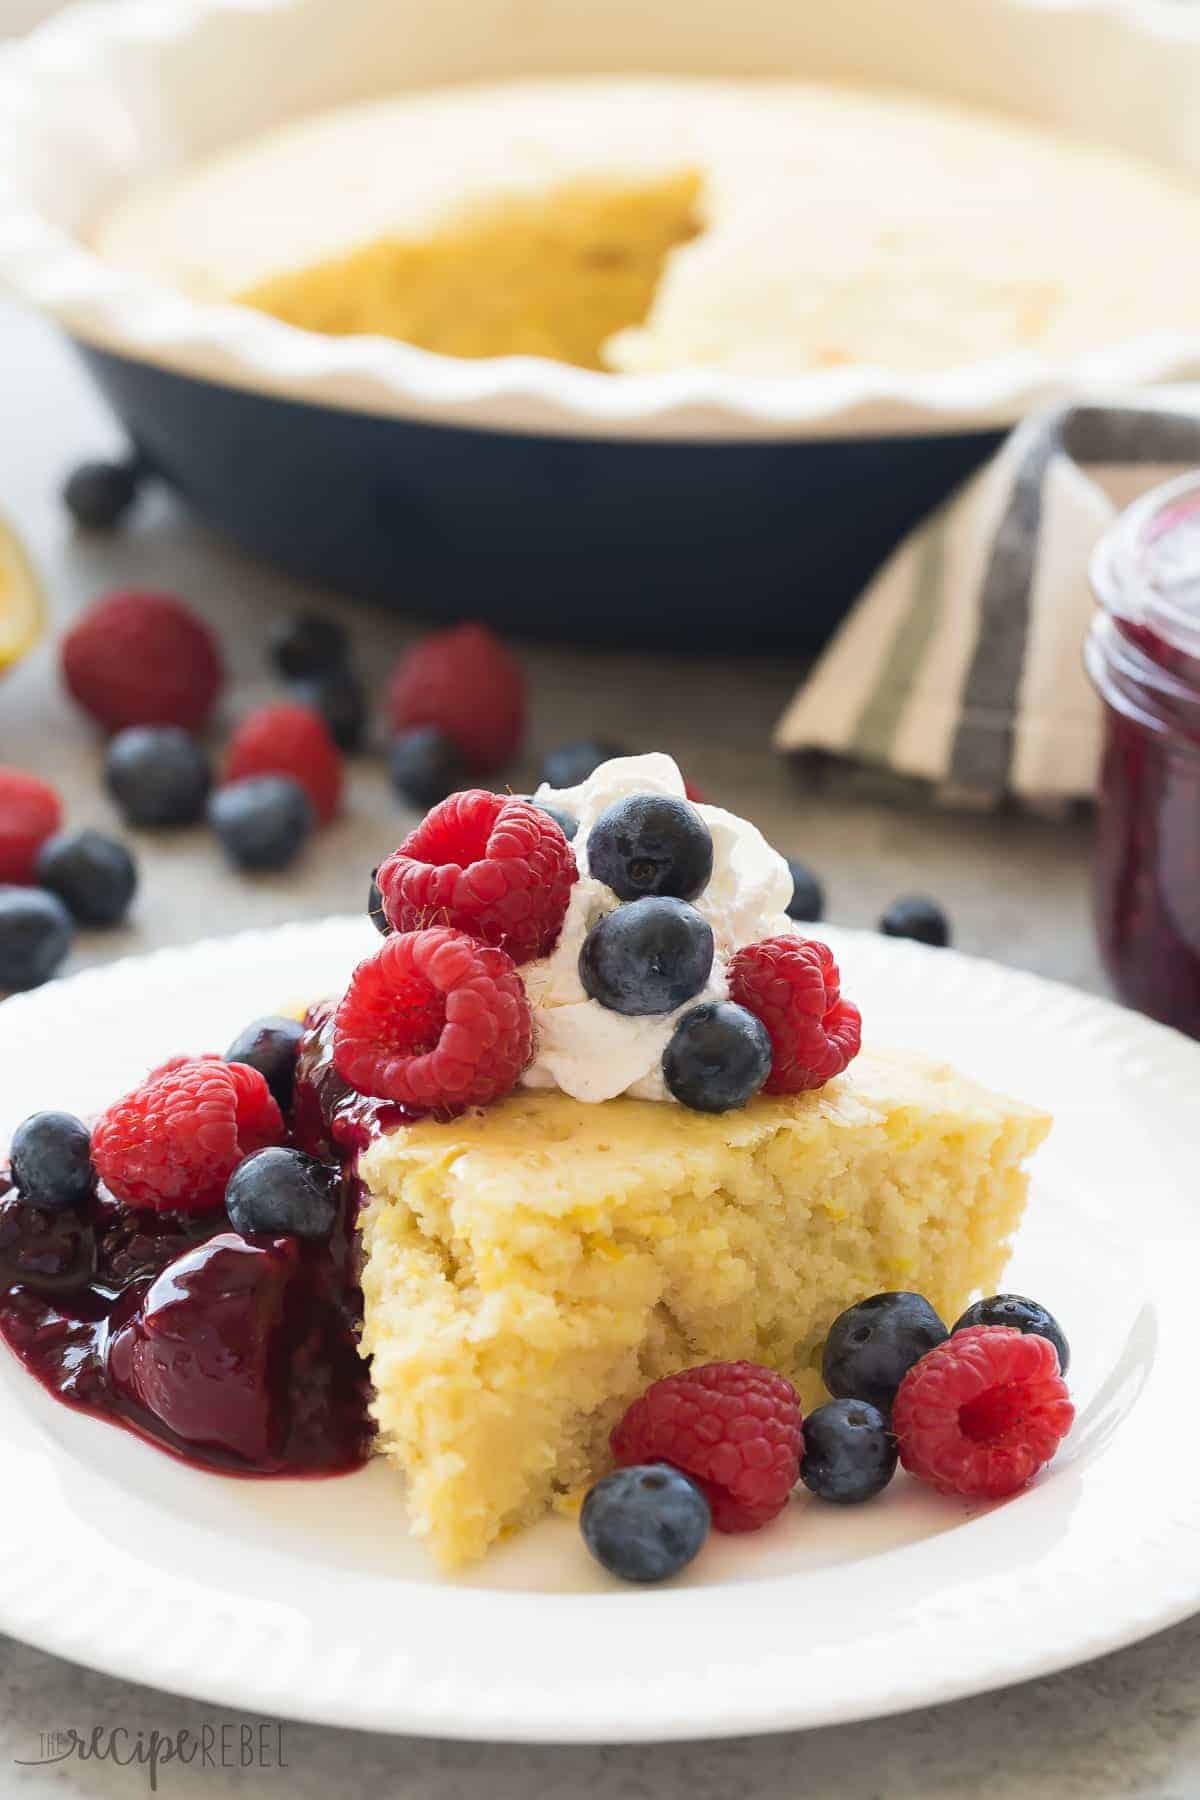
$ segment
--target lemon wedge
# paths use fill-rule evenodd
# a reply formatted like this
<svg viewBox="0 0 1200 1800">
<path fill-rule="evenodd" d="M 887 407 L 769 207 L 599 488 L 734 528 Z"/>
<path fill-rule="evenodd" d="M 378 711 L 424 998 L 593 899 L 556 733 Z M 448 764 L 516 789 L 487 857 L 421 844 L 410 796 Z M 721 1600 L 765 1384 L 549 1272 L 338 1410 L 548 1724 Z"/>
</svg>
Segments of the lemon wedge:
<svg viewBox="0 0 1200 1800">
<path fill-rule="evenodd" d="M 15 532 L 0 517 L 0 673 L 11 667 L 31 649 L 41 635 L 45 621 L 45 605 L 41 587 L 31 562 Z"/>
</svg>

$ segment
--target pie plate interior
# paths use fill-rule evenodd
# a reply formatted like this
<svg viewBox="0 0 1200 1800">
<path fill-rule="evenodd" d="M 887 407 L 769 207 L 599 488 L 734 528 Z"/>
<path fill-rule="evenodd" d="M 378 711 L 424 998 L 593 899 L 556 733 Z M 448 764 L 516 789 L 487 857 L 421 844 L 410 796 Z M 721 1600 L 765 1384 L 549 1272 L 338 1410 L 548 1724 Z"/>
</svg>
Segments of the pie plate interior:
<svg viewBox="0 0 1200 1800">
<path fill-rule="evenodd" d="M 444 84 L 598 72 L 800 77 L 900 89 L 997 110 L 1140 156 L 1193 180 L 1200 174 L 1200 7 L 1153 0 L 845 0 L 833 7 L 786 0 L 454 0 L 122 0 L 69 6 L 27 41 L 0 50 L 0 278 L 72 336 L 141 455 L 197 510 L 254 553 L 306 580 L 449 619 L 478 615 L 510 630 L 609 643 L 727 649 L 732 629 L 751 648 L 820 645 L 894 544 L 991 454 L 1002 432 L 1032 408 L 1200 373 L 1200 333 L 1152 329 L 1072 359 L 1022 352 L 927 373 L 853 365 L 780 378 L 693 368 L 652 375 L 606 375 L 531 356 L 460 360 L 380 337 L 336 337 L 298 330 L 249 308 L 197 299 L 105 262 L 90 249 L 89 225 L 117 194 L 300 115 L 387 93 Z"/>
</svg>

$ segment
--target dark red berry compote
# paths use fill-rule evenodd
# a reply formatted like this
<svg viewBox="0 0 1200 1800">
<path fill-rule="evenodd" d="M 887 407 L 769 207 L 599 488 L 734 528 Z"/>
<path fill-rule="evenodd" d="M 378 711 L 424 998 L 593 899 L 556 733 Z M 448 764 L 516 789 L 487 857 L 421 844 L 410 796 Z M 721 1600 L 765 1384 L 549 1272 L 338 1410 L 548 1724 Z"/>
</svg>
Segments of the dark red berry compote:
<svg viewBox="0 0 1200 1800">
<path fill-rule="evenodd" d="M 369 1372 L 357 1348 L 362 1309 L 356 1218 L 362 1192 L 354 1170 L 358 1150 L 389 1120 L 388 1109 L 350 1094 L 333 1074 L 329 1041 L 332 1008 L 322 1005 L 309 1013 L 299 1051 L 288 1141 L 327 1164 L 337 1200 L 336 1219 L 328 1238 L 238 1234 L 224 1211 L 164 1212 L 122 1204 L 99 1184 L 86 1205 L 51 1211 L 31 1206 L 8 1177 L 0 1191 L 0 1335 L 44 1388 L 68 1404 L 123 1425 L 191 1463 L 232 1475 L 291 1476 L 345 1473 L 363 1464 L 370 1452 Z"/>
<path fill-rule="evenodd" d="M 1101 605 L 1086 643 L 1086 665 L 1104 704 L 1104 749 L 1099 782 L 1094 906 L 1101 953 L 1117 991 L 1128 1004 L 1200 1038 L 1200 475 L 1159 488 L 1129 510 L 1101 544 L 1093 562 L 1093 582 Z"/>
</svg>

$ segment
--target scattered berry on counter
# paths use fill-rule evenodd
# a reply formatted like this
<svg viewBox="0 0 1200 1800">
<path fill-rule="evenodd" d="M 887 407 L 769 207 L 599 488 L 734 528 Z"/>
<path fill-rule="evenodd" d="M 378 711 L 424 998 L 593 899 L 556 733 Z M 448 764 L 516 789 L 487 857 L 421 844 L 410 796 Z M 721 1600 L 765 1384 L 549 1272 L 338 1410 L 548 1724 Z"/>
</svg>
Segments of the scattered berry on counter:
<svg viewBox="0 0 1200 1800">
<path fill-rule="evenodd" d="M 351 668 L 339 666 L 323 674 L 302 678 L 290 684 L 290 697 L 298 703 L 309 707 L 323 718 L 337 747 L 347 753 L 358 752 L 363 746 L 367 732 L 368 709 L 365 691 L 359 678 Z"/>
<path fill-rule="evenodd" d="M 222 1207 L 229 1178 L 242 1159 L 284 1139 L 284 1120 L 262 1074 L 244 1064 L 228 1064 L 216 1058 L 187 1058 L 160 1072 L 106 1109 L 92 1131 L 92 1156 L 96 1173 L 117 1199 L 130 1206 L 169 1211 L 206 1212 Z"/>
<path fill-rule="evenodd" d="M 20 1196 L 34 1206 L 49 1211 L 67 1210 L 85 1204 L 94 1188 L 90 1133 L 79 1118 L 61 1111 L 43 1111 L 26 1118 L 14 1132 L 10 1152 L 12 1178 Z"/>
<path fill-rule="evenodd" d="M 179 599 L 166 593 L 124 590 L 105 595 L 90 605 L 61 640 L 61 663 L 66 686 L 79 705 L 111 732 L 133 725 L 176 725 L 196 732 L 206 723 L 222 685 L 223 665 L 217 642 L 207 625 Z"/>
<path fill-rule="evenodd" d="M 667 1087 L 677 1100 L 692 1109 L 718 1113 L 743 1105 L 761 1089 L 771 1068 L 771 1041 L 761 1021 L 741 1007 L 725 1000 L 701 1004 L 682 1015 L 663 1055 L 663 1075 Z"/>
<path fill-rule="evenodd" d="M 58 897 L 40 888 L 0 886 L 0 990 L 23 991 L 40 986 L 55 974 L 69 951 L 73 937 L 73 921 Z"/>
<path fill-rule="evenodd" d="M 612 1433 L 610 1448 L 621 1466 L 665 1461 L 698 1483 L 710 1504 L 713 1526 L 724 1532 L 747 1532 L 767 1524 L 782 1511 L 797 1480 L 804 1447 L 801 1410 L 795 1390 L 784 1377 L 765 1367 L 748 1362 L 711 1363 L 656 1381 L 631 1405 Z"/>
<path fill-rule="evenodd" d="M 105 757 L 105 778 L 110 793 L 129 825 L 146 828 L 174 827 L 193 824 L 203 817 L 212 780 L 207 754 L 195 738 L 180 727 L 130 727 L 111 738 Z"/>
<path fill-rule="evenodd" d="M 665 896 L 652 896 L 628 903 L 602 916 L 588 931 L 579 954 L 579 977 L 587 994 L 609 1010 L 632 1016 L 667 1013 L 697 996 L 708 981 L 714 957 L 714 939 L 711 925 L 688 903 Z"/>
<path fill-rule="evenodd" d="M 628 754 L 624 748 L 606 740 L 594 739 L 576 741 L 561 745 L 546 754 L 541 768 L 541 780 L 552 789 L 568 789 L 576 787 L 585 781 L 602 762 Z"/>
<path fill-rule="evenodd" d="M 290 1235 L 317 1240 L 329 1237 L 337 1215 L 339 1171 L 297 1150 L 272 1145 L 248 1157 L 235 1168 L 226 1186 L 225 1203 L 230 1222 L 244 1237 L 257 1234 Z"/>
<path fill-rule="evenodd" d="M 628 1582 L 658 1582 L 675 1574 L 693 1560 L 708 1538 L 712 1513 L 703 1491 L 682 1472 L 658 1462 L 619 1469 L 602 1478 L 587 1492 L 580 1514 L 580 1528 L 585 1544 L 597 1562 L 610 1573 Z"/>
<path fill-rule="evenodd" d="M 627 902 L 647 895 L 663 895 L 691 901 L 707 886 L 713 870 L 713 842 L 708 827 L 688 802 L 657 794 L 634 794 L 618 801 L 603 811 L 590 830 L 587 843 L 589 872 Z"/>
<path fill-rule="evenodd" d="M 826 1338 L 822 1364 L 822 1380 L 833 1397 L 866 1401 L 887 1416 L 904 1375 L 918 1360 L 947 1339 L 946 1327 L 928 1301 L 918 1293 L 902 1291 L 879 1293 L 853 1305 L 835 1319 Z"/>
<path fill-rule="evenodd" d="M 282 1112 L 286 1115 L 291 1109 L 297 1055 L 304 1028 L 301 1021 L 281 1015 L 270 1015 L 258 1019 L 246 1026 L 226 1051 L 224 1060 L 229 1063 L 244 1063 L 262 1074 Z"/>
<path fill-rule="evenodd" d="M 429 923 L 445 923 L 504 950 L 519 964 L 549 953 L 558 938 L 578 873 L 574 857 L 560 829 L 543 811 L 527 803 L 480 789 L 453 794 L 434 808 L 376 872 L 387 918 L 398 932 L 418 930 Z"/>
<path fill-rule="evenodd" d="M 335 816 L 340 803 L 342 783 L 342 758 L 323 718 L 310 707 L 287 701 L 263 706 L 246 717 L 234 733 L 226 753 L 224 783 L 236 783 L 253 776 L 287 776 L 300 785 L 308 795 L 317 822 L 323 826 Z"/>
<path fill-rule="evenodd" d="M 335 619 L 312 613 L 283 616 L 275 621 L 270 635 L 270 653 L 272 661 L 285 681 L 292 681 L 324 675 L 348 666 L 349 644 L 346 630 Z"/>
<path fill-rule="evenodd" d="M 338 1075 L 358 1092 L 423 1110 L 488 1104 L 511 1091 L 529 1060 L 533 1045 L 530 1006 L 515 964 L 507 954 L 444 925 L 420 931 L 397 930 L 372 957 L 358 965 L 335 1016 L 333 1061 Z"/>
<path fill-rule="evenodd" d="M 568 841 L 573 841 L 578 831 L 578 819 L 564 809 L 529 796 L 514 796 L 524 799 L 551 818 L 557 823 Z"/>
<path fill-rule="evenodd" d="M 436 727 L 458 744 L 471 770 L 482 774 L 510 762 L 520 748 L 525 726 L 526 702 L 524 677 L 507 648 L 484 623 L 471 622 L 423 637 L 402 656 L 390 678 L 386 711 L 392 732 L 397 735 L 418 726 Z"/>
<path fill-rule="evenodd" d="M 393 786 L 400 797 L 410 804 L 425 807 L 434 805 L 465 785 L 468 768 L 462 753 L 455 742 L 441 730 L 430 726 L 407 730 L 394 739 L 389 752 L 389 771 Z"/>
<path fill-rule="evenodd" d="M 243 869 L 265 871 L 282 869 L 294 861 L 306 844 L 313 827 L 313 810 L 308 795 L 298 781 L 287 776 L 267 774 L 232 781 L 214 791 L 206 811 L 210 824 L 232 863 Z"/>
<path fill-rule="evenodd" d="M 380 935 L 386 937 L 392 932 L 392 927 L 388 920 L 384 910 L 382 897 L 377 880 L 378 870 L 372 871 L 368 900 L 368 915 Z"/>
<path fill-rule="evenodd" d="M 789 857 L 787 863 L 793 882 L 793 893 L 786 909 L 787 915 L 795 921 L 817 923 L 823 918 L 825 899 L 822 884 L 810 869 L 800 861 Z"/>
<path fill-rule="evenodd" d="M 806 1416 L 804 1423 L 804 1454 L 800 1467 L 800 1480 L 817 1498 L 840 1505 L 859 1504 L 876 1496 L 889 1484 L 897 1466 L 898 1451 L 886 1418 L 879 1409 L 863 1400 L 842 1398 L 829 1401 Z"/>
<path fill-rule="evenodd" d="M 135 458 L 123 460 L 95 460 L 82 463 L 73 470 L 64 484 L 63 500 L 75 524 L 84 530 L 103 531 L 115 529 L 129 512 L 136 498 L 139 484 L 139 464 Z"/>
<path fill-rule="evenodd" d="M 923 896 L 904 896 L 891 903 L 880 919 L 879 929 L 884 935 L 912 940 L 934 947 L 946 947 L 950 942 L 951 933 L 948 918 L 935 900 Z"/>
<path fill-rule="evenodd" d="M 57 833 L 44 843 L 37 857 L 36 878 L 39 885 L 58 895 L 79 925 L 98 927 L 115 925 L 125 917 L 137 888 L 137 869 L 132 855 L 122 843 L 91 828 Z"/>
<path fill-rule="evenodd" d="M 1070 1353 L 1067 1339 L 1056 1319 L 1045 1307 L 1030 1299 L 1016 1294 L 1001 1294 L 980 1300 L 969 1306 L 951 1329 L 951 1334 L 978 1326 L 1004 1326 L 1043 1337 L 1054 1345 L 1059 1358 L 1059 1373 L 1065 1377 L 1069 1369 Z"/>
<path fill-rule="evenodd" d="M 1049 1340 L 1008 1327 L 980 1326 L 958 1332 L 915 1364 L 905 1376 L 894 1401 L 892 1423 L 903 1468 L 940 1491 L 980 1498 L 1000 1498 L 1018 1491 L 1052 1457 L 1073 1423 L 1074 1409 L 1059 1371 L 1057 1350 Z"/>
<path fill-rule="evenodd" d="M 59 829 L 62 816 L 61 802 L 56 790 L 41 778 L 15 767 L 0 766 L 0 882 L 20 885 L 34 881 L 37 857 L 42 844 Z"/>
<path fill-rule="evenodd" d="M 764 1087 L 767 1093 L 786 1094 L 818 1088 L 845 1070 L 861 1048 L 861 1016 L 857 1007 L 840 996 L 840 974 L 830 948 L 819 941 L 782 935 L 746 946 L 734 954 L 728 969 L 730 998 L 756 1015 L 766 1027 L 772 1046 L 772 1068 Z"/>
</svg>

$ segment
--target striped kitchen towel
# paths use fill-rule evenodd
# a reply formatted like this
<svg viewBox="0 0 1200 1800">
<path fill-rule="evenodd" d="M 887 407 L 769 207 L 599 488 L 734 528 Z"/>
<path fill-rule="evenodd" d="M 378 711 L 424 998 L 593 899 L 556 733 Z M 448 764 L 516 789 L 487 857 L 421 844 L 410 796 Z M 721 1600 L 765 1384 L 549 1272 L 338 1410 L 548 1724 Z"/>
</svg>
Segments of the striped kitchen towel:
<svg viewBox="0 0 1200 1800">
<path fill-rule="evenodd" d="M 1129 406 L 1078 406 L 1033 416 L 1011 434 L 994 458 L 902 543 L 877 574 L 794 698 L 776 729 L 777 748 L 820 751 L 928 781 L 945 804 L 987 806 L 1013 795 L 1034 806 L 1092 794 L 1099 751 L 1099 705 L 1082 669 L 1082 643 L 1095 606 L 1087 575 L 1091 552 L 1120 509 L 1149 487 L 1200 463 L 1200 395 L 1180 388 Z"/>
</svg>

